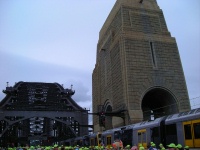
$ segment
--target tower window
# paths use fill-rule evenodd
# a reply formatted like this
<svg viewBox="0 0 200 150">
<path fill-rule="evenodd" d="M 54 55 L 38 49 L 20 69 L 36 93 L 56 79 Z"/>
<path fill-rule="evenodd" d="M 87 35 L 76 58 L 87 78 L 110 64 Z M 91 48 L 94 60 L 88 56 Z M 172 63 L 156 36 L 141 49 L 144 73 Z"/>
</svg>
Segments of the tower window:
<svg viewBox="0 0 200 150">
<path fill-rule="evenodd" d="M 141 1 L 138 3 L 143 3 L 143 0 L 139 0 Z"/>
<path fill-rule="evenodd" d="M 150 42 L 151 55 L 152 57 L 153 67 L 156 67 L 155 52 L 154 51 L 153 42 Z"/>
</svg>

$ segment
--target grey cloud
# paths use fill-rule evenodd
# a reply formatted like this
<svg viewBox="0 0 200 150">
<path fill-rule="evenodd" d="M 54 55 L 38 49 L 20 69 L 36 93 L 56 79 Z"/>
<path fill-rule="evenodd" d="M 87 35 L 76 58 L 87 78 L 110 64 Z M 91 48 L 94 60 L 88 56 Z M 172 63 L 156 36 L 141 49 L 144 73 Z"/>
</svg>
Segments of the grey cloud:
<svg viewBox="0 0 200 150">
<path fill-rule="evenodd" d="M 60 84 L 64 84 L 64 88 L 69 88 L 71 84 L 75 85 L 73 87 L 76 92 L 73 98 L 76 102 L 84 102 L 88 103 L 91 102 L 91 92 L 90 94 L 91 88 L 91 73 L 86 71 L 82 70 L 73 69 L 72 67 L 55 65 L 56 64 L 50 64 L 37 61 L 26 58 L 13 55 L 6 53 L 0 51 L 0 68 L 1 72 L 0 85 L 0 90 L 2 91 L 6 86 L 6 82 L 9 82 L 10 86 L 13 86 L 15 82 L 23 81 L 28 82 L 56 82 Z M 0 100 L 2 100 L 3 99 L 5 95 L 1 91 L 0 96 Z"/>
</svg>

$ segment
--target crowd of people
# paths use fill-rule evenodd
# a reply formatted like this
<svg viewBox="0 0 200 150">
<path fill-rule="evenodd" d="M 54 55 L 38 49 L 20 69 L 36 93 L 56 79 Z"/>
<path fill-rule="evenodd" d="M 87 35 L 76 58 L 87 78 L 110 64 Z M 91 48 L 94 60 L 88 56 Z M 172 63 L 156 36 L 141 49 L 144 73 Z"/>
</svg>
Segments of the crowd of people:
<svg viewBox="0 0 200 150">
<path fill-rule="evenodd" d="M 181 144 L 175 145 L 174 143 L 168 144 L 166 149 L 163 145 L 164 144 L 159 144 L 159 148 L 157 148 L 155 143 L 151 142 L 146 148 L 141 144 L 138 145 L 140 146 L 133 145 L 135 146 L 131 146 L 129 145 L 123 146 L 123 143 L 121 142 L 115 142 L 111 145 L 113 146 L 96 146 L 82 147 L 78 145 L 74 146 L 64 146 L 62 145 L 60 146 L 56 144 L 53 146 L 39 146 L 41 145 L 35 146 L 28 146 L 28 145 L 24 147 L 10 147 L 6 148 L 0 147 L 0 150 L 168 150 L 189 150 L 189 146 L 184 146 L 184 148 Z"/>
<path fill-rule="evenodd" d="M 184 146 L 184 147 L 180 144 L 176 145 L 173 143 L 172 143 L 166 146 L 168 147 L 165 148 L 162 143 L 160 145 L 159 143 L 159 148 L 157 148 L 155 143 L 151 142 L 147 147 L 147 149 L 145 149 L 143 145 L 141 144 L 138 146 L 140 147 L 134 146 L 130 148 L 128 148 L 129 146 L 128 144 L 125 148 L 126 150 L 168 150 L 166 149 L 170 150 L 189 150 L 189 146 Z"/>
<path fill-rule="evenodd" d="M 142 144 L 139 144 L 139 146 L 135 145 L 131 147 L 132 146 L 128 145 L 124 147 L 120 147 L 120 145 L 117 149 L 116 146 L 111 147 L 112 148 L 114 147 L 114 150 L 118 149 L 116 150 L 118 150 L 122 149 L 120 150 L 124 149 L 122 150 L 168 150 L 166 149 L 171 150 L 189 150 L 189 146 L 184 146 L 184 147 L 180 144 L 176 145 L 173 143 L 170 144 L 165 148 L 161 142 L 158 147 L 160 148 L 157 148 L 155 143 L 154 142 L 150 142 L 149 145 L 148 144 L 146 149 Z M 114 145 L 114 143 L 112 144 Z"/>
</svg>

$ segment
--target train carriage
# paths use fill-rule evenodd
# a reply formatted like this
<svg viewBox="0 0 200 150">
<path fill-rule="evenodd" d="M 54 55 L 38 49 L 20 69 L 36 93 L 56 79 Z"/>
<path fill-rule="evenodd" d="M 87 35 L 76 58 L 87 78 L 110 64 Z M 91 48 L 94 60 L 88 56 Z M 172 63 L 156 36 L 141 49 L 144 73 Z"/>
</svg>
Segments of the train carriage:
<svg viewBox="0 0 200 150">
<path fill-rule="evenodd" d="M 146 149 L 149 142 L 153 141 L 157 144 L 159 144 L 161 141 L 162 134 L 160 134 L 160 129 L 162 125 L 161 126 L 162 121 L 163 123 L 164 117 L 161 118 L 158 118 L 152 121 L 145 121 L 131 125 L 122 127 L 121 130 L 122 136 L 121 134 L 121 139 L 123 142 L 125 147 L 126 145 L 135 146 L 133 145 L 137 146 L 141 144 L 142 144 Z"/>
<path fill-rule="evenodd" d="M 134 145 L 133 142 L 133 129 L 134 125 L 129 125 L 127 126 L 121 127 L 121 141 L 122 141 L 124 146 L 128 145 L 133 146 Z"/>
<path fill-rule="evenodd" d="M 137 145 L 141 144 L 146 148 L 149 142 L 154 142 L 157 146 L 161 143 L 166 146 L 167 144 L 172 143 L 187 145 L 195 148 L 200 147 L 200 107 L 199 109 L 195 109 L 187 112 L 183 112 L 171 115 L 158 118 L 152 121 L 145 121 L 131 125 L 132 126 L 126 126 L 122 128 L 122 132 L 121 138 L 124 144 L 124 146 L 129 145 Z M 132 138 L 131 136 L 132 133 Z"/>
<path fill-rule="evenodd" d="M 112 147 L 112 143 L 114 142 L 114 138 L 113 140 L 114 135 L 112 134 L 114 134 L 113 130 L 106 130 L 108 131 L 104 131 L 102 134 L 102 140 L 103 144 L 107 146 L 108 148 Z"/>
<path fill-rule="evenodd" d="M 170 115 L 166 118 L 165 123 L 166 132 L 165 135 L 166 139 L 166 143 L 174 142 L 175 143 L 179 143 L 183 145 L 188 145 L 189 147 L 193 147 L 195 148 L 200 147 L 200 108 L 186 112 L 182 112 L 177 114 Z"/>
<path fill-rule="evenodd" d="M 161 117 L 151 121 L 146 121 L 139 123 L 135 124 L 134 128 L 133 129 L 133 143 L 135 144 L 139 144 L 137 145 L 142 144 L 146 149 L 148 145 L 148 144 L 153 141 L 156 145 L 160 143 L 161 142 L 160 125 L 160 124 L 164 118 L 165 117 Z"/>
<path fill-rule="evenodd" d="M 115 128 L 113 129 L 104 131 L 103 133 L 102 131 L 102 141 L 105 147 L 106 146 L 109 148 L 113 146 L 111 145 L 115 142 L 114 141 L 118 139 L 119 140 L 121 140 L 122 137 L 120 136 L 122 135 L 121 132 L 121 128 Z"/>
<path fill-rule="evenodd" d="M 90 135 L 80 138 L 76 138 L 76 140 L 72 139 L 78 144 L 78 142 L 86 146 L 88 144 L 93 147 L 96 146 L 102 146 L 102 145 L 106 146 L 111 147 L 114 141 L 118 139 L 122 141 L 124 146 L 128 145 L 132 146 L 142 144 L 146 148 L 150 142 L 154 142 L 158 146 L 161 142 L 165 146 L 171 143 L 186 145 L 190 147 L 196 148 L 200 148 L 200 108 L 185 112 L 179 113 L 158 118 L 154 120 L 149 121 L 145 121 L 138 123 L 129 125 L 108 130 L 102 132 L 94 133 Z M 73 143 L 72 141 L 68 143 Z"/>
<path fill-rule="evenodd" d="M 101 138 L 102 133 L 100 132 L 96 132 L 98 133 L 94 133 L 90 135 L 89 136 L 90 145 L 91 147 L 98 146 L 100 147 L 102 142 L 102 136 Z"/>
</svg>

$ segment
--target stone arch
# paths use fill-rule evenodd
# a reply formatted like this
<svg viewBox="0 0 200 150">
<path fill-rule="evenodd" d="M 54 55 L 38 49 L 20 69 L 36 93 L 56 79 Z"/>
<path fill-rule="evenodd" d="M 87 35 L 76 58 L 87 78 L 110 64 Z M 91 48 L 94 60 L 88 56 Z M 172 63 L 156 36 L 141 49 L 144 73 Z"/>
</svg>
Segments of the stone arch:
<svg viewBox="0 0 200 150">
<path fill-rule="evenodd" d="M 112 129 L 113 128 L 112 121 L 112 116 L 106 116 L 105 121 L 105 129 Z M 109 100 L 106 100 L 104 104 L 104 111 L 107 112 L 112 112 L 112 108 L 111 103 Z"/>
<path fill-rule="evenodd" d="M 141 103 L 141 108 L 143 112 L 143 119 L 146 120 L 152 119 L 152 115 L 155 118 L 161 117 L 161 116 L 173 114 L 178 112 L 178 106 L 176 98 L 173 93 L 169 90 L 165 88 L 161 87 L 153 87 L 149 89 L 148 89 L 143 96 Z"/>
</svg>

